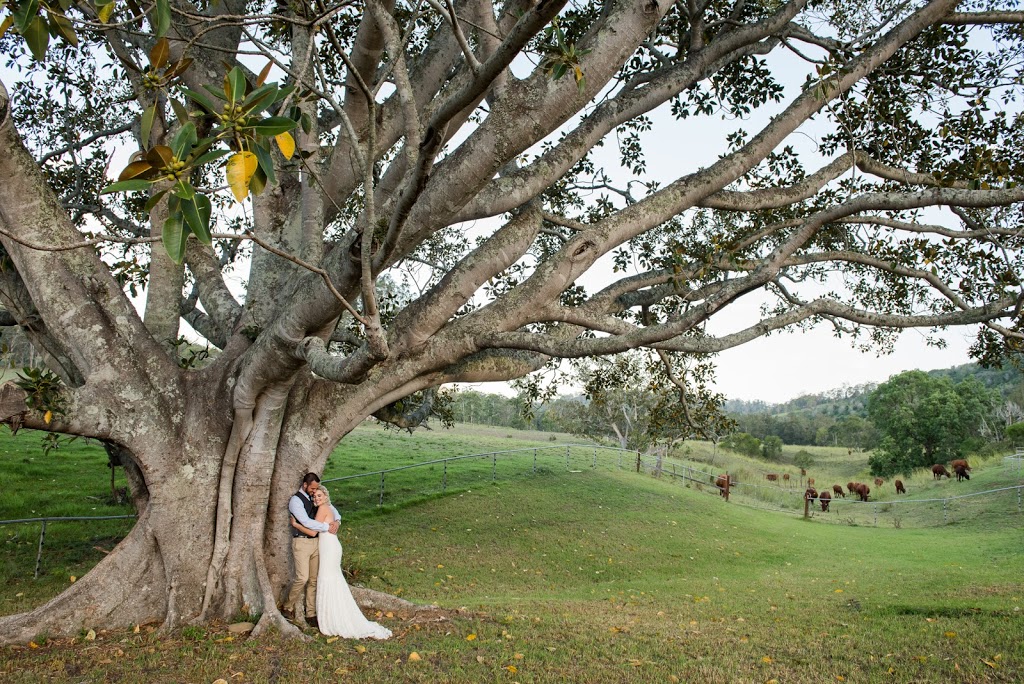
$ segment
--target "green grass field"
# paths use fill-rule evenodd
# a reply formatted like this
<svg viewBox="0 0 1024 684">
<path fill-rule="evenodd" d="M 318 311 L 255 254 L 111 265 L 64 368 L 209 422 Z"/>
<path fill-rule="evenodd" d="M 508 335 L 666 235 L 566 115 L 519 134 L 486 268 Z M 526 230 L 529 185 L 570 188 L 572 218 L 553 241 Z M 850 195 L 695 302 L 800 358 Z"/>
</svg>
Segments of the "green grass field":
<svg viewBox="0 0 1024 684">
<path fill-rule="evenodd" d="M 254 642 L 231 638 L 223 629 L 188 628 L 175 635 L 162 635 L 145 625 L 136 632 L 100 633 L 95 641 L 38 638 L 37 646 L 0 649 L 0 682 L 114 682 L 289 682 L 293 681 L 396 682 L 1017 682 L 1024 680 L 1024 514 L 989 497 L 979 497 L 981 509 L 939 526 L 836 524 L 724 502 L 707 487 L 620 469 L 608 457 L 595 469 L 582 449 L 566 470 L 563 452 L 532 469 L 532 458 L 499 459 L 500 476 L 492 482 L 493 459 L 461 491 L 401 501 L 397 491 L 390 506 L 348 509 L 342 533 L 346 564 L 368 586 L 452 611 L 447 621 L 416 623 L 380 616 L 396 637 L 380 644 L 318 638 L 304 644 L 270 638 Z M 551 445 L 548 435 L 478 428 L 406 436 L 365 426 L 352 435 L 327 467 L 324 478 L 487 450 Z M 26 492 L 22 504 L 49 511 L 47 489 L 66 483 L 59 496 L 83 506 L 110 494 L 105 456 L 56 452 L 39 472 L 11 447 L 1 463 L 5 477 L 20 464 L 18 489 L 45 492 L 42 500 Z M 99 557 L 69 558 L 63 545 L 48 546 L 42 578 L 32 581 L 37 526 L 17 533 L 32 540 L 24 567 L 21 552 L 4 554 L 0 612 L 15 612 L 52 596 Z M 911 492 L 962 492 L 1020 481 L 1018 472 L 994 461 L 977 465 L 970 483 L 907 481 Z M 708 464 L 688 445 L 702 468 L 757 468 L 764 464 Z M 22 548 L 10 528 L 4 530 L 8 551 Z M 555 445 L 578 441 L 559 434 Z"/>
</svg>

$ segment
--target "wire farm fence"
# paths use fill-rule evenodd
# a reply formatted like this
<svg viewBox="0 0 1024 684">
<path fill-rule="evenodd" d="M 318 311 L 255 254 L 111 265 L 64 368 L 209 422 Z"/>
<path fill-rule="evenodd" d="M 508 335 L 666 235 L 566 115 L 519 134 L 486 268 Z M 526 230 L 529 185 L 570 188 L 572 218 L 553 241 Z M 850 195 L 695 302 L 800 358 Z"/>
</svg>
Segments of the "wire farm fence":
<svg viewBox="0 0 1024 684">
<path fill-rule="evenodd" d="M 85 522 L 90 524 L 89 532 L 95 537 L 111 540 L 118 540 L 127 533 L 122 522 L 112 523 L 108 521 L 134 520 L 137 515 L 120 515 L 118 516 L 90 516 L 44 517 L 4 520 L 0 520 L 0 526 L 9 525 L 40 524 L 39 540 L 35 543 L 36 552 L 33 578 L 38 579 L 42 571 L 43 553 L 48 531 L 48 523 Z M 59 526 L 55 541 L 59 544 L 83 543 L 79 530 L 71 531 Z M 6 540 L 7 544 L 19 543 L 19 535 L 15 534 Z M 9 556 L 23 555 L 16 552 Z M 99 551 L 108 551 L 96 546 Z M 84 543 L 91 543 L 87 539 Z"/>
<path fill-rule="evenodd" d="M 571 444 L 498 451 L 449 457 L 384 470 L 322 480 L 330 486 L 332 499 L 343 503 L 343 512 L 369 510 L 453 491 L 463 491 L 502 480 L 564 472 L 577 473 L 600 468 L 627 470 L 668 479 L 701 492 L 720 495 L 714 480 L 725 472 L 708 470 L 707 466 L 640 452 L 593 444 Z M 941 498 L 858 501 L 848 497 L 831 499 L 828 512 L 821 511 L 819 499 L 810 500 L 809 513 L 813 519 L 824 522 L 864 526 L 933 527 L 974 520 L 1006 518 L 1006 524 L 1019 524 L 1024 512 L 1024 483 L 985 491 Z M 803 485 L 794 483 L 771 485 L 732 480 L 729 502 L 758 509 L 796 515 L 804 515 Z M 34 577 L 40 576 L 49 523 L 79 522 L 111 525 L 110 521 L 134 519 L 134 515 L 115 516 L 61 517 L 0 520 L 0 525 L 40 524 L 40 532 L 36 548 Z M 1009 477 L 1024 481 L 1024 449 L 1003 459 L 1003 468 Z M 111 529 L 114 537 L 122 536 L 127 531 Z M 65 532 L 60 538 L 74 539 L 74 533 Z"/>
</svg>

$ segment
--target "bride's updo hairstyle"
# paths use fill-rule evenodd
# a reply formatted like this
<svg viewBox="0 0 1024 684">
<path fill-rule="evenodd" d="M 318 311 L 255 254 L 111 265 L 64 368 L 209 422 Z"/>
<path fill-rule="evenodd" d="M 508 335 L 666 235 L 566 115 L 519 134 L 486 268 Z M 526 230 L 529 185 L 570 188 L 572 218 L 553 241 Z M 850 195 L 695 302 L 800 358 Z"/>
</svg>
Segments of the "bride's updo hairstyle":
<svg viewBox="0 0 1024 684">
<path fill-rule="evenodd" d="M 317 490 L 318 491 L 323 493 L 325 501 L 325 503 L 330 503 L 330 495 L 329 490 L 325 487 L 321 485 Z"/>
</svg>

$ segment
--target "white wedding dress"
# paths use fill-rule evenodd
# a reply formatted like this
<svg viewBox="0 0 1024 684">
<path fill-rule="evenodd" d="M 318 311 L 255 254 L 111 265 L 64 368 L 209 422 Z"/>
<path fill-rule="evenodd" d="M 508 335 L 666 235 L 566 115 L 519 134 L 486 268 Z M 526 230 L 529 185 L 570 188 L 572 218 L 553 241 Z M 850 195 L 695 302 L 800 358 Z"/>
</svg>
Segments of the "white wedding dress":
<svg viewBox="0 0 1024 684">
<path fill-rule="evenodd" d="M 366 619 L 353 598 L 341 569 L 342 547 L 336 535 L 323 532 L 319 534 L 319 570 L 317 578 L 316 602 L 317 618 L 320 633 L 325 635 L 356 639 L 368 638 L 386 639 L 392 636 L 392 631 L 377 623 Z"/>
</svg>

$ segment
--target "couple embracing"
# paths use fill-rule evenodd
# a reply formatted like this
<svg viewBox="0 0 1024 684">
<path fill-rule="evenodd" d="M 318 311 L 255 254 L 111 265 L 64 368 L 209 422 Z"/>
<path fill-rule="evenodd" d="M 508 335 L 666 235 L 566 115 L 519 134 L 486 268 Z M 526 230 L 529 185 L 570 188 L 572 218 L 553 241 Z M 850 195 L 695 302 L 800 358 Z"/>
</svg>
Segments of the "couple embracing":
<svg viewBox="0 0 1024 684">
<path fill-rule="evenodd" d="M 340 515 L 331 503 L 326 488 L 320 486 L 320 478 L 314 473 L 307 473 L 303 478 L 300 488 L 288 501 L 292 528 L 292 548 L 296 575 L 281 613 L 287 618 L 294 619 L 299 598 L 305 592 L 305 621 L 325 635 L 359 639 L 364 638 L 387 639 L 392 635 L 390 630 L 365 618 L 353 598 L 341 570 L 342 547 L 337 537 Z"/>
</svg>

